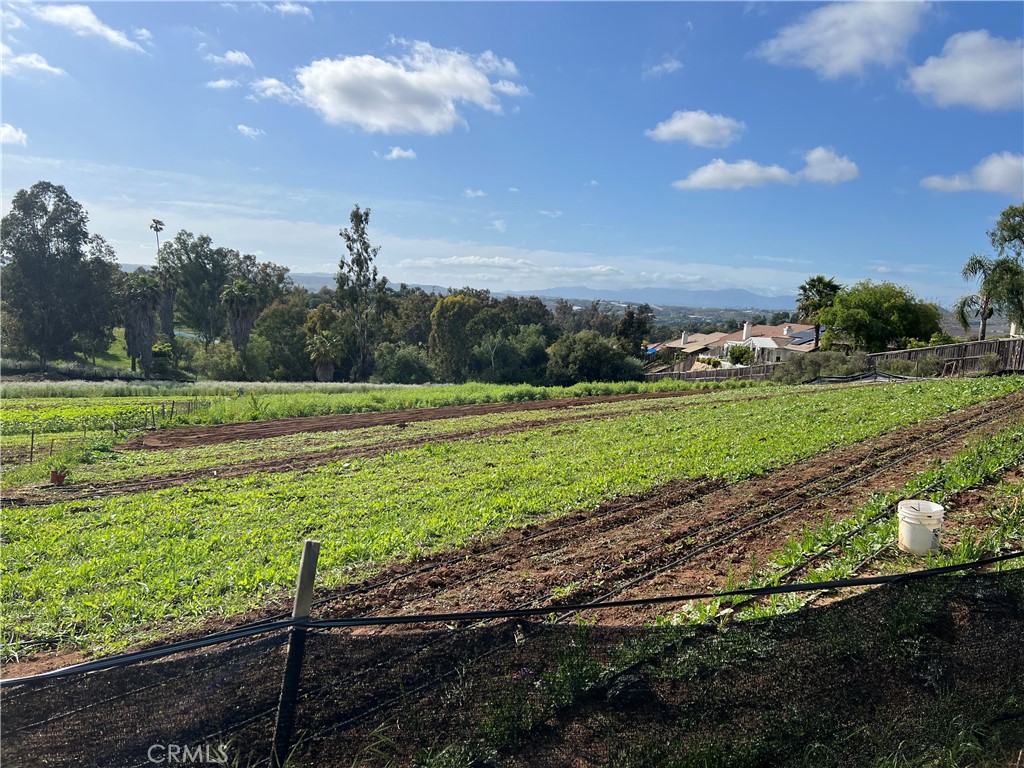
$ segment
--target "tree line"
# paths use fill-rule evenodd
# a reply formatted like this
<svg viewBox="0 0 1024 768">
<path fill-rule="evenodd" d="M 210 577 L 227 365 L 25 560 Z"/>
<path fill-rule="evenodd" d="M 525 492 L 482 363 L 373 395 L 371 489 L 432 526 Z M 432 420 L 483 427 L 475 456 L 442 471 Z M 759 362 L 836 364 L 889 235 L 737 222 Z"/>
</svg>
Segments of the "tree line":
<svg viewBox="0 0 1024 768">
<path fill-rule="evenodd" d="M 184 370 L 226 380 L 342 380 L 404 383 L 482 381 L 501 383 L 568 384 L 585 380 L 626 380 L 640 377 L 646 342 L 654 332 L 654 313 L 648 305 L 630 307 L 619 317 L 601 309 L 597 302 L 580 308 L 561 300 L 551 309 L 539 297 L 494 297 L 486 290 L 463 288 L 440 294 L 405 285 L 392 286 L 375 264 L 379 249 L 369 239 L 370 210 L 355 206 L 340 233 L 344 247 L 334 287 L 312 292 L 294 284 L 287 268 L 213 243 L 211 237 L 183 230 L 161 242 L 164 222 L 155 218 L 150 225 L 157 239 L 156 266 L 127 273 L 119 267 L 114 249 L 99 235 L 89 233 L 87 212 L 62 186 L 42 181 L 16 194 L 2 225 L 2 312 L 4 356 L 33 354 L 44 368 L 52 361 L 82 355 L 94 361 L 114 344 L 114 328 L 124 327 L 124 342 L 132 368 L 148 375 L 169 376 Z"/>
<path fill-rule="evenodd" d="M 17 193 L 1 227 L 3 356 L 33 354 L 44 368 L 50 361 L 81 355 L 94 360 L 113 346 L 115 328 L 124 327 L 124 341 L 132 369 L 163 378 L 186 371 L 221 380 L 337 380 L 405 383 L 481 381 L 498 383 L 571 384 L 578 381 L 635 379 L 641 377 L 648 343 L 678 336 L 682 329 L 657 324 L 651 307 L 645 304 L 612 315 L 596 302 L 577 307 L 562 299 L 549 308 L 539 297 L 492 296 L 489 291 L 465 287 L 438 294 L 403 284 L 394 287 L 375 265 L 380 249 L 369 238 L 370 209 L 355 205 L 339 234 L 344 245 L 334 286 L 311 292 L 292 283 L 288 268 L 213 243 L 209 236 L 181 230 L 161 243 L 164 221 L 151 220 L 157 244 L 156 267 L 123 272 L 113 248 L 99 235 L 88 233 L 88 213 L 62 186 L 43 181 Z M 819 274 L 800 286 L 796 311 L 751 318 L 757 323 L 810 322 L 825 329 L 822 344 L 874 351 L 916 340 L 926 341 L 939 332 L 940 310 L 893 283 L 865 281 L 847 288 Z M 985 274 L 979 292 L 957 304 L 965 319 L 980 319 L 982 337 L 993 311 L 1013 318 L 1021 305 L 1019 280 L 1022 208 L 1010 206 L 990 234 L 999 257 L 971 257 L 963 275 Z M 719 330 L 734 331 L 740 324 L 733 319 Z"/>
</svg>

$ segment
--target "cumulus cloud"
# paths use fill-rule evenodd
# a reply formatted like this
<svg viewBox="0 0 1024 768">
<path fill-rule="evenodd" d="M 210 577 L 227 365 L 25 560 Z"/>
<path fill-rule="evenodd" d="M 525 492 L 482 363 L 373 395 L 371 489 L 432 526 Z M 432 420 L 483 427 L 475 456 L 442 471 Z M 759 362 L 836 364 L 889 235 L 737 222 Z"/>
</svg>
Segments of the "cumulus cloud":
<svg viewBox="0 0 1024 768">
<path fill-rule="evenodd" d="M 668 119 L 658 124 L 655 128 L 646 130 L 644 134 L 658 141 L 684 141 L 699 147 L 723 147 L 733 143 L 746 129 L 745 123 L 720 114 L 710 114 L 701 110 L 696 111 L 677 111 Z"/>
<path fill-rule="evenodd" d="M 240 85 L 238 80 L 222 78 L 217 80 L 209 81 L 204 84 L 206 88 L 217 90 L 225 90 L 237 87 Z"/>
<path fill-rule="evenodd" d="M 859 174 L 859 170 L 855 163 L 845 156 L 840 157 L 830 148 L 818 147 L 805 154 L 806 167 L 801 171 L 801 176 L 806 180 L 817 183 L 835 184 L 855 180 Z"/>
<path fill-rule="evenodd" d="M 813 70 L 823 79 L 834 79 L 847 75 L 861 75 L 873 64 L 891 68 L 905 57 L 908 42 L 916 32 L 928 5 L 917 2 L 839 2 L 812 10 L 795 23 L 783 29 L 773 38 L 763 43 L 754 53 L 775 65 L 804 67 Z"/>
<path fill-rule="evenodd" d="M 283 15 L 300 15 L 312 18 L 312 11 L 308 7 L 291 1 L 278 3 L 273 6 L 273 10 Z"/>
<path fill-rule="evenodd" d="M 490 228 L 491 228 L 500 233 L 506 232 L 507 228 L 507 224 L 506 220 L 496 219 L 491 222 Z"/>
<path fill-rule="evenodd" d="M 585 183 L 584 187 L 585 186 L 593 188 L 599 186 L 599 182 L 595 179 L 591 179 L 589 182 Z"/>
<path fill-rule="evenodd" d="M 211 54 L 207 54 L 205 59 L 219 66 L 237 66 L 254 67 L 253 63 L 248 55 L 242 51 L 229 50 L 222 56 Z"/>
<path fill-rule="evenodd" d="M 728 163 L 721 159 L 716 159 L 692 172 L 686 179 L 674 181 L 672 186 L 678 189 L 739 189 L 751 186 L 762 186 L 769 183 L 795 183 L 796 179 L 793 174 L 778 165 L 764 166 L 750 160 L 742 160 L 735 163 Z"/>
<path fill-rule="evenodd" d="M 23 131 L 8 123 L 3 123 L 0 127 L 0 144 L 6 144 L 19 145 L 23 146 L 27 145 L 27 134 Z"/>
<path fill-rule="evenodd" d="M 101 22 L 91 9 L 84 5 L 41 4 L 29 6 L 30 13 L 42 20 L 68 29 L 80 36 L 97 36 L 122 49 L 144 52 L 143 48 L 136 42 L 129 39 L 124 32 L 116 30 Z"/>
<path fill-rule="evenodd" d="M 932 175 L 921 180 L 920 185 L 925 188 L 941 192 L 983 191 L 1005 194 L 1017 198 L 1024 196 L 1024 155 L 1003 152 L 992 154 L 983 159 L 968 172 L 948 176 Z"/>
<path fill-rule="evenodd" d="M 15 76 L 30 72 L 38 72 L 56 75 L 62 75 L 66 74 L 64 70 L 50 65 L 43 56 L 33 53 L 15 55 L 11 49 L 5 44 L 0 44 L 0 65 L 4 75 Z"/>
<path fill-rule="evenodd" d="M 553 219 L 561 217 L 564 213 L 560 210 L 551 211 L 545 210 L 539 210 L 537 214 Z"/>
<path fill-rule="evenodd" d="M 508 190 L 511 193 L 518 193 L 520 190 L 518 188 L 513 186 L 514 187 L 509 187 Z"/>
<path fill-rule="evenodd" d="M 645 69 L 642 75 L 643 80 L 649 79 L 676 72 L 683 67 L 682 63 L 676 59 L 671 57 L 666 57 L 662 62 L 658 64 Z"/>
<path fill-rule="evenodd" d="M 396 146 L 392 146 L 389 153 L 384 158 L 388 160 L 407 159 L 416 159 L 417 156 L 415 151 L 411 149 L 406 149 Z"/>
<path fill-rule="evenodd" d="M 942 107 L 965 106 L 987 111 L 1020 108 L 1024 102 L 1024 39 L 1010 40 L 991 37 L 985 29 L 955 34 L 946 41 L 941 55 L 929 57 L 922 65 L 908 69 L 909 86 L 918 96 L 932 101 Z"/>
<path fill-rule="evenodd" d="M 481 198 L 486 196 L 486 192 L 480 190 L 476 190 L 468 188 L 464 190 L 464 196 L 471 199 L 477 198 Z"/>
<path fill-rule="evenodd" d="M 748 159 L 732 163 L 717 159 L 693 172 L 685 179 L 674 181 L 672 186 L 678 189 L 741 189 L 747 187 L 759 187 L 768 184 L 796 184 L 802 181 L 815 183 L 836 184 L 853 180 L 860 174 L 855 163 L 845 156 L 840 157 L 831 148 L 817 147 L 804 154 L 805 167 L 797 172 L 792 172 L 778 165 L 762 165 Z"/>
<path fill-rule="evenodd" d="M 133 31 L 133 36 L 138 40 L 149 44 L 152 41 L 153 37 L 152 33 L 146 28 L 135 28 Z"/>
<path fill-rule="evenodd" d="M 529 90 L 510 81 L 518 75 L 514 62 L 500 58 L 490 51 L 475 56 L 458 50 L 436 48 L 425 42 L 394 40 L 394 44 L 405 49 L 403 55 L 384 59 L 369 55 L 317 60 L 297 71 L 294 86 L 273 78 L 263 78 L 252 85 L 257 98 L 272 98 L 308 106 L 330 124 L 355 124 L 367 132 L 393 133 L 400 132 L 431 134 L 447 133 L 466 122 L 461 110 L 462 105 L 472 105 L 495 114 L 504 113 L 498 96 L 525 96 Z"/>
<path fill-rule="evenodd" d="M 260 136 L 265 135 L 265 133 L 262 129 L 250 127 L 243 124 L 240 124 L 236 126 L 239 133 L 248 138 L 254 140 Z"/>
</svg>

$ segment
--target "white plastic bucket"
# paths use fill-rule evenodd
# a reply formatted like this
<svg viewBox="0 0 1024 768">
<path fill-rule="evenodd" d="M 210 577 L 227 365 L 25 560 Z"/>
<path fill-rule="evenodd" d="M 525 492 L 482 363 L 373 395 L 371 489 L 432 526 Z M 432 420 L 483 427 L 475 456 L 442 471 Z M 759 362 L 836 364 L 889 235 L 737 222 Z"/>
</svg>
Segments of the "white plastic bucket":
<svg viewBox="0 0 1024 768">
<path fill-rule="evenodd" d="M 944 515 L 944 507 L 936 503 L 920 500 L 905 500 L 898 503 L 897 515 L 899 522 L 898 545 L 901 550 L 917 555 L 922 556 L 939 549 L 939 544 Z"/>
</svg>

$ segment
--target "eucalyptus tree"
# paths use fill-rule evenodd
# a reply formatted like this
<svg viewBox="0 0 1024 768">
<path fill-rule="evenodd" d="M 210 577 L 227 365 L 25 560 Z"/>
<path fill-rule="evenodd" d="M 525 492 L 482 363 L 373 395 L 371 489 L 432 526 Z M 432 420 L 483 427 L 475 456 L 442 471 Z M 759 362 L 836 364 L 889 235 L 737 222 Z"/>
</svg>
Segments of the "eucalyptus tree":
<svg viewBox="0 0 1024 768">
<path fill-rule="evenodd" d="M 367 231 L 371 209 L 361 210 L 357 203 L 350 212 L 350 227 L 341 229 L 339 233 L 344 240 L 347 255 L 340 258 L 336 282 L 337 286 L 336 299 L 339 309 L 349 314 L 354 330 L 353 343 L 355 360 L 350 377 L 355 380 L 366 380 L 373 370 L 373 347 L 376 340 L 377 330 L 381 325 L 388 307 L 387 278 L 379 276 L 374 262 L 380 250 L 380 246 L 371 245 Z"/>
<path fill-rule="evenodd" d="M 2 271 L 2 302 L 5 320 L 4 333 L 8 342 L 35 354 L 44 368 L 54 357 L 75 351 L 74 335 L 88 325 L 91 309 L 106 303 L 103 298 L 112 288 L 104 278 L 110 271 L 90 265 L 87 250 L 89 243 L 88 216 L 83 206 L 72 198 L 63 186 L 40 180 L 28 190 L 19 190 L 12 199 L 10 212 L 4 216 L 0 228 L 0 267 Z"/>
</svg>

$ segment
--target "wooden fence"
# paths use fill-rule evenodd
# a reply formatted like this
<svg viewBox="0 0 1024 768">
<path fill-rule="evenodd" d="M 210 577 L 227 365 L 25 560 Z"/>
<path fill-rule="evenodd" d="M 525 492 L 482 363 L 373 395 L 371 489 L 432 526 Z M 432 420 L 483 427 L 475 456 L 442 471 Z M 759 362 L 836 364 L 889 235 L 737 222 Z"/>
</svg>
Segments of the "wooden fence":
<svg viewBox="0 0 1024 768">
<path fill-rule="evenodd" d="M 869 355 L 873 370 L 899 366 L 895 361 L 904 360 L 910 363 L 935 363 L 936 370 L 929 370 L 927 374 L 911 372 L 911 375 L 927 375 L 958 376 L 976 373 L 1015 372 L 1024 373 L 1024 338 L 1014 338 L 971 342 L 893 351 Z M 731 379 L 770 380 L 777 369 L 786 363 L 775 363 L 747 367 L 680 372 L 645 373 L 645 381 L 656 381 L 664 379 L 699 381 L 721 381 Z"/>
<path fill-rule="evenodd" d="M 873 354 L 869 356 L 874 366 L 884 368 L 886 363 L 898 360 L 904 360 L 915 363 L 925 358 L 939 358 L 942 362 L 942 367 L 937 373 L 946 376 L 955 376 L 979 372 L 995 372 L 999 371 L 1024 372 L 1024 338 L 1015 338 L 980 341 L 902 350 Z"/>
</svg>

